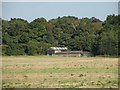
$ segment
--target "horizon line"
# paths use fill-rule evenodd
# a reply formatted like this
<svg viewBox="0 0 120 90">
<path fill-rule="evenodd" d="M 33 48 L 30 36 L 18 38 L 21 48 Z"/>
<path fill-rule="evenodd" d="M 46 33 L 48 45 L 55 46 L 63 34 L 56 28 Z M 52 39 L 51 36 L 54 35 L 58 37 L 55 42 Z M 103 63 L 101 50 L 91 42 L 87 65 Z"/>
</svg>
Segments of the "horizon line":
<svg viewBox="0 0 120 90">
<path fill-rule="evenodd" d="M 56 19 L 59 17 L 61 18 L 66 17 L 70 17 L 68 16 L 73 17 L 80 19 L 87 18 L 89 19 L 93 17 L 99 20 L 104 22 L 106 19 L 104 20 L 98 18 L 93 16 L 91 17 L 80 17 L 82 18 L 72 15 L 63 15 L 65 16 L 60 16 L 56 17 L 56 18 L 55 17 L 50 19 L 47 19 L 44 17 L 39 17 L 32 20 L 28 20 L 24 18 L 20 17 L 12 17 L 8 19 L 6 19 L 2 17 L 3 20 L 11 21 L 9 20 L 14 19 L 22 19 L 27 21 L 30 22 L 34 21 L 35 19 L 42 18 L 46 19 L 47 22 L 48 21 L 54 19 Z M 107 19 L 107 16 L 113 15 L 118 16 L 118 14 L 110 14 L 106 16 Z"/>
</svg>

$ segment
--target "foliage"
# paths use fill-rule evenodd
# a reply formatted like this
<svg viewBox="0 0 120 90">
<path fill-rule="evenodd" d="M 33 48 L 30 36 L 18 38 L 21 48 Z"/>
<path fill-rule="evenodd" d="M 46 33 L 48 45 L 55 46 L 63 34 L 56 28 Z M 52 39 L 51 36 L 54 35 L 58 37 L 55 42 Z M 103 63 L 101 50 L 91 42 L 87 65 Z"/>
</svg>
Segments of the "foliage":
<svg viewBox="0 0 120 90">
<path fill-rule="evenodd" d="M 114 15 L 109 15 L 105 21 L 104 22 L 94 17 L 90 18 L 86 18 L 78 19 L 77 17 L 71 16 L 59 17 L 55 19 L 52 19 L 48 21 L 46 19 L 42 18 L 38 18 L 29 23 L 25 20 L 18 18 L 14 18 L 9 21 L 5 20 L 2 20 L 2 38 L 3 46 L 2 44 L 3 50 L 3 55 L 29 55 L 46 54 L 46 51 L 49 47 L 54 46 L 63 46 L 68 47 L 69 50 L 78 50 L 89 51 L 97 55 L 101 54 L 102 55 L 117 55 L 118 53 L 118 35 L 120 27 L 120 23 L 119 22 L 120 16 Z"/>
</svg>

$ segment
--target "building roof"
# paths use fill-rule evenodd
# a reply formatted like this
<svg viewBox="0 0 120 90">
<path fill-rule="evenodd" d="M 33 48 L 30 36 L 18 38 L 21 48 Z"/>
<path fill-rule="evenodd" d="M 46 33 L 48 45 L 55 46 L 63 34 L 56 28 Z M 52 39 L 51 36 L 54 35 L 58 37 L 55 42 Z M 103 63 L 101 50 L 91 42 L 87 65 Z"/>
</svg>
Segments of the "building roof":
<svg viewBox="0 0 120 90">
<path fill-rule="evenodd" d="M 50 49 L 55 50 L 67 50 L 67 47 L 50 47 Z"/>
</svg>

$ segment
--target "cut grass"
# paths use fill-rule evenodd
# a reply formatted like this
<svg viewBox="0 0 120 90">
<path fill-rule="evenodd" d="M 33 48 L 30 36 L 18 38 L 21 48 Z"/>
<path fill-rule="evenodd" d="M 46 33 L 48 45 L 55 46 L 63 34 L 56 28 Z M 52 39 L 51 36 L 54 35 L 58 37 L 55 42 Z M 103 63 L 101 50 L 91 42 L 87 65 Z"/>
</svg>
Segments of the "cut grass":
<svg viewBox="0 0 120 90">
<path fill-rule="evenodd" d="M 10 57 L 7 56 L 3 57 L 3 88 L 117 88 L 118 86 L 118 58 L 111 58 L 91 57 L 70 57 L 50 56 L 8 56 Z"/>
</svg>

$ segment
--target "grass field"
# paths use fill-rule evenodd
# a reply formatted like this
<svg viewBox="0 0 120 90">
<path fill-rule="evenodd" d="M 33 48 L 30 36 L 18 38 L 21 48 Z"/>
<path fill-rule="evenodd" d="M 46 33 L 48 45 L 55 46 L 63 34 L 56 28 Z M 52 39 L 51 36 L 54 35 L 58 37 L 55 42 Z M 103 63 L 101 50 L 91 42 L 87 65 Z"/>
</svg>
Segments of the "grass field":
<svg viewBox="0 0 120 90">
<path fill-rule="evenodd" d="M 116 58 L 112 58 L 92 57 L 69 57 L 51 56 L 6 56 L 2 58 L 3 60 L 3 88 L 117 88 L 118 86 L 118 59 Z"/>
</svg>

